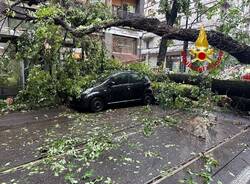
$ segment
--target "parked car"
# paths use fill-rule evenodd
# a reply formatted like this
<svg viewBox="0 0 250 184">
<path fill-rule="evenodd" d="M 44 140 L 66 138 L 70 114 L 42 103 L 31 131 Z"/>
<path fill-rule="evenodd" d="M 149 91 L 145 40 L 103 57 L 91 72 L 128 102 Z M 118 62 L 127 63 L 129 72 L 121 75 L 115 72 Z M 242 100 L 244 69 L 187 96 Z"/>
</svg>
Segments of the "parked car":
<svg viewBox="0 0 250 184">
<path fill-rule="evenodd" d="M 74 100 L 73 105 L 79 109 L 89 109 L 94 112 L 98 112 L 103 110 L 107 105 L 112 104 L 132 102 L 141 102 L 147 104 L 153 103 L 154 99 L 152 91 L 150 84 L 150 80 L 145 76 L 143 76 L 135 72 L 129 71 L 120 72 L 110 76 L 100 84 L 86 90 L 82 92 L 80 98 L 76 100 Z"/>
</svg>

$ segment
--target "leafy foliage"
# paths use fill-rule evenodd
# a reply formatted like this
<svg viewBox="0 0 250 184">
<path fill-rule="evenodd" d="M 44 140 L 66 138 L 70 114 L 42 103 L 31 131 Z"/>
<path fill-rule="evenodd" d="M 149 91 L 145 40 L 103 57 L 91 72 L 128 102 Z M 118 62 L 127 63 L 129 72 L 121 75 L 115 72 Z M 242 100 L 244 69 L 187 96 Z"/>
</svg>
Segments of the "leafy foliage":
<svg viewBox="0 0 250 184">
<path fill-rule="evenodd" d="M 217 2 L 217 6 L 215 6 L 208 11 L 207 10 L 206 15 L 208 19 L 217 19 L 217 22 L 221 23 L 216 27 L 217 30 L 225 34 L 230 36 L 236 40 L 240 42 L 248 45 L 250 44 L 249 29 L 249 21 L 248 17 L 249 9 L 249 5 L 250 1 L 248 0 L 240 0 L 236 3 L 232 0 L 221 0 Z M 233 66 L 239 63 L 238 62 L 238 61 L 227 53 L 225 53 L 224 60 L 227 62 L 223 62 L 220 68 L 224 68 Z M 217 72 L 217 75 L 219 75 L 219 72 Z"/>
<path fill-rule="evenodd" d="M 45 142 L 44 146 L 40 147 L 39 150 L 45 158 L 42 165 L 37 165 L 38 169 L 48 169 L 52 171 L 55 176 L 63 175 L 66 183 L 90 183 L 88 184 L 97 183 L 112 183 L 112 180 L 108 177 L 96 176 L 93 169 L 90 169 L 90 164 L 97 159 L 102 155 L 104 151 L 108 151 L 113 149 L 117 147 L 123 139 L 119 140 L 114 140 L 111 129 L 107 127 L 94 127 L 83 135 L 82 136 L 82 131 L 72 137 L 71 132 L 65 135 L 58 139 L 58 137 L 48 136 L 49 138 Z M 75 120 L 73 120 L 75 127 L 70 127 L 74 129 L 74 133 L 77 128 L 83 128 L 84 122 L 90 123 L 91 119 L 88 115 L 80 113 L 66 114 Z M 53 130 L 48 131 L 48 135 L 53 134 Z M 42 167 L 45 165 L 45 168 Z"/>
<path fill-rule="evenodd" d="M 37 19 L 26 31 L 18 42 L 18 51 L 15 56 L 10 59 L 10 57 L 2 58 L 3 62 L 0 63 L 0 70 L 6 68 L 8 61 L 11 60 L 16 63 L 23 61 L 25 66 L 25 76 L 27 77 L 26 88 L 19 94 L 16 102 L 24 104 L 29 108 L 49 106 L 70 100 L 73 97 L 78 97 L 81 91 L 85 89 L 95 82 L 97 78 L 102 73 L 110 73 L 103 70 L 109 70 L 113 67 L 107 64 L 107 69 L 103 68 L 110 60 L 107 58 L 99 36 L 87 36 L 75 40 L 72 35 L 67 33 L 64 29 L 56 24 L 53 18 L 60 17 L 64 19 L 74 27 L 80 30 L 86 27 L 90 27 L 105 21 L 111 20 L 111 11 L 101 2 L 83 4 L 71 1 L 65 1 L 63 6 L 61 1 L 52 1 L 47 5 L 39 6 L 38 10 L 34 13 L 30 12 Z M 81 49 L 82 55 L 79 61 L 73 58 L 74 49 L 67 48 L 66 43 L 70 45 L 73 41 L 72 47 Z M 7 77 L 1 77 L 0 83 L 11 83 L 11 79 Z"/>
<path fill-rule="evenodd" d="M 154 88 L 157 94 L 156 97 L 159 102 L 163 107 L 168 108 L 186 108 L 191 106 L 192 104 L 192 100 L 197 100 L 199 95 L 200 95 L 200 91 L 199 87 L 185 84 L 180 84 L 168 82 L 159 82 L 153 84 L 153 88 Z"/>
<path fill-rule="evenodd" d="M 0 99 L 0 108 L 1 110 L 6 108 L 7 105 L 5 101 Z M 1 114 L 1 113 L 0 112 L 0 114 Z"/>
<path fill-rule="evenodd" d="M 68 22 L 71 22 L 74 27 L 78 27 L 79 31 L 81 29 L 83 29 L 93 25 L 94 24 L 98 24 L 110 21 L 111 19 L 112 21 L 112 16 L 111 12 L 104 3 L 100 2 L 95 2 L 97 3 L 87 3 L 83 5 L 81 4 L 77 4 L 77 6 L 70 6 L 66 13 Z"/>
<path fill-rule="evenodd" d="M 30 71 L 26 87 L 23 91 L 21 91 L 17 98 L 18 101 L 21 101 L 32 107 L 39 107 L 50 106 L 56 104 L 56 93 L 52 77 L 50 76 L 48 72 L 41 70 L 41 67 L 37 66 Z"/>
</svg>

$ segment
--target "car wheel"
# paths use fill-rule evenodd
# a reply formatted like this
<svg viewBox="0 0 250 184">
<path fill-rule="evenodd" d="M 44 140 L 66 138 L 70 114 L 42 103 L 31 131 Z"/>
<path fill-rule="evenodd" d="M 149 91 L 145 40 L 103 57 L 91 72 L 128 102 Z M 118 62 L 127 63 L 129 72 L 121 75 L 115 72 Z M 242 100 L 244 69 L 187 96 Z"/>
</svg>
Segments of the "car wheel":
<svg viewBox="0 0 250 184">
<path fill-rule="evenodd" d="M 145 94 L 143 101 L 144 104 L 146 105 L 153 104 L 154 100 L 154 99 L 152 95 L 153 94 L 146 93 L 148 94 Z"/>
<path fill-rule="evenodd" d="M 92 112 L 99 112 L 103 110 L 104 108 L 104 103 L 102 99 L 98 97 L 96 97 L 92 99 L 90 104 L 90 108 Z"/>
</svg>

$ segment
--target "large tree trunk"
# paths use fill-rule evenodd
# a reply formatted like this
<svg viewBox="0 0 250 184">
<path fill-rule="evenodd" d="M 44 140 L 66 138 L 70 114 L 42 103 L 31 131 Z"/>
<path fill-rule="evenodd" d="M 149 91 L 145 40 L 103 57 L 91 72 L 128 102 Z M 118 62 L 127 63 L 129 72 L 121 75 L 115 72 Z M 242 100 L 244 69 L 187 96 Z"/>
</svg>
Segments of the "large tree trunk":
<svg viewBox="0 0 250 184">
<path fill-rule="evenodd" d="M 220 95 L 235 96 L 239 97 L 248 98 L 250 99 L 250 82 L 246 81 L 232 80 L 222 80 L 214 79 L 213 78 L 212 83 L 211 87 L 213 93 L 214 92 Z"/>
<path fill-rule="evenodd" d="M 165 81 L 167 78 L 174 82 L 179 83 L 189 84 L 194 85 L 199 85 L 197 86 L 203 85 L 204 80 L 205 82 L 205 77 L 201 75 L 197 76 L 185 74 L 168 74 L 167 76 L 166 74 L 166 79 L 163 78 Z"/>
<path fill-rule="evenodd" d="M 159 53 L 157 57 L 157 66 L 159 66 L 163 64 L 164 64 L 166 56 L 168 43 L 168 39 L 164 38 L 162 38 L 160 44 L 159 49 Z"/>
<path fill-rule="evenodd" d="M 157 59 L 157 65 L 159 66 L 163 64 L 164 64 L 167 52 L 168 46 L 168 41 L 169 39 L 163 37 L 161 40 L 160 46 L 159 49 L 159 53 Z M 174 0 L 172 6 L 170 13 L 169 15 L 166 11 L 166 17 L 167 25 L 172 27 L 175 23 L 177 18 L 178 8 L 178 1 L 176 0 Z M 166 63 L 167 66 L 165 67 L 171 68 L 170 66 L 171 64 L 169 60 L 169 63 Z"/>
<path fill-rule="evenodd" d="M 165 23 L 160 22 L 158 19 L 150 18 L 135 18 L 133 19 L 121 20 L 103 25 L 104 26 L 96 26 L 89 29 L 77 31 L 70 29 L 71 33 L 77 37 L 79 37 L 95 32 L 99 30 L 108 28 L 114 26 L 125 26 L 134 28 L 140 30 L 151 32 L 157 35 L 162 36 L 168 39 L 187 41 L 195 42 L 199 34 L 199 30 L 195 29 L 184 29 L 176 28 L 169 26 Z M 234 57 L 239 60 L 239 62 L 246 64 L 250 64 L 250 46 L 242 44 L 228 36 L 216 31 L 207 31 L 208 40 L 210 45 L 218 49 L 223 50 L 227 52 Z M 68 26 L 61 22 L 57 23 L 67 28 Z"/>
<path fill-rule="evenodd" d="M 162 79 L 160 80 L 166 80 L 167 78 L 177 83 L 182 83 L 186 84 L 197 85 L 199 86 L 204 85 L 207 87 L 211 87 L 212 92 L 219 95 L 227 95 L 231 100 L 231 106 L 240 110 L 245 111 L 250 111 L 250 82 L 246 81 L 234 80 L 224 80 L 212 79 L 210 83 L 206 81 L 204 84 L 205 78 L 202 76 L 195 76 L 184 74 L 170 74 L 160 78 Z"/>
<path fill-rule="evenodd" d="M 232 98 L 231 106 L 238 109 L 242 111 L 250 111 L 250 99 L 248 98 L 239 97 L 235 96 L 230 96 L 231 100 Z"/>
<path fill-rule="evenodd" d="M 207 81 L 205 77 L 205 76 L 198 75 L 200 76 L 196 76 L 185 74 L 169 74 L 165 77 L 177 83 L 181 83 L 195 85 L 201 86 L 202 85 L 206 85 L 206 87 L 211 87 L 212 92 L 213 92 L 219 95 L 235 96 L 250 99 L 250 83 L 249 81 L 237 80 L 226 80 L 212 79 L 211 82 Z M 162 78 L 162 80 L 167 80 L 163 78 Z"/>
</svg>

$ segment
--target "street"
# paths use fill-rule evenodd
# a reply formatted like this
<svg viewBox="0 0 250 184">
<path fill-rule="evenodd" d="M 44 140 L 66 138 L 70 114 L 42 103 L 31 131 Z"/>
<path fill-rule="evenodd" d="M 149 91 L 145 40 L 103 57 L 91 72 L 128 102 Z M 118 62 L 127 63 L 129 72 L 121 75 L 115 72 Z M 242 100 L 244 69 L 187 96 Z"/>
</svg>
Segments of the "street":
<svg viewBox="0 0 250 184">
<path fill-rule="evenodd" d="M 112 131 L 113 139 L 118 139 L 126 135 L 126 141 L 123 141 L 118 148 L 105 151 L 96 160 L 91 162 L 86 168 L 94 171 L 94 178 L 99 176 L 110 178 L 113 183 L 124 184 L 130 183 L 139 184 L 146 184 L 155 183 L 168 184 L 179 183 L 183 180 L 190 177 L 190 171 L 199 173 L 204 170 L 204 166 L 202 158 L 202 154 L 212 155 L 218 162 L 218 166 L 214 168 L 211 175 L 214 183 L 246 184 L 250 182 L 249 171 L 250 173 L 250 151 L 248 146 L 250 142 L 249 129 L 250 121 L 248 117 L 226 112 L 208 112 L 208 119 L 200 118 L 199 113 L 178 111 L 174 110 L 164 110 L 156 106 L 147 107 L 137 106 L 135 107 L 114 109 L 95 114 L 87 113 L 76 113 L 64 108 L 35 111 L 19 113 L 11 113 L 0 117 L 0 138 L 1 142 L 0 147 L 0 184 L 9 183 L 66 183 L 64 179 L 63 175 L 56 176 L 48 169 L 38 171 L 30 169 L 31 166 L 39 165 L 43 162 L 43 158 L 39 149 L 48 143 L 48 141 L 60 139 L 65 136 L 80 137 L 88 141 L 88 132 L 98 128 L 103 129 L 108 126 Z M 159 119 L 167 116 L 175 117 L 178 121 L 177 125 L 171 126 L 156 125 L 152 134 L 148 136 L 144 136 L 145 125 L 142 118 Z M 210 120 L 201 124 L 202 120 Z M 208 126 L 204 126 L 206 122 Z"/>
</svg>

